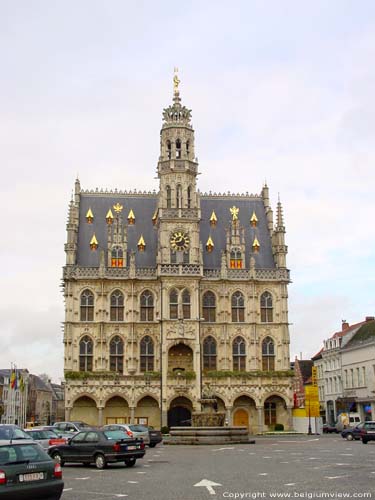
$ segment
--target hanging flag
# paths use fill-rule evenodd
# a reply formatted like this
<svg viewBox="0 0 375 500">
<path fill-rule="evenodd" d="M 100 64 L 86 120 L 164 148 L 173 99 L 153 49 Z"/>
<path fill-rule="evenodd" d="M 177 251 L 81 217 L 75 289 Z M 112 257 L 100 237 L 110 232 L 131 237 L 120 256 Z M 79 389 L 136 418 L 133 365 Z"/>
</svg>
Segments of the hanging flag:
<svg viewBox="0 0 375 500">
<path fill-rule="evenodd" d="M 10 381 L 10 387 L 11 389 L 15 389 L 16 383 L 16 373 L 15 369 L 13 369 L 11 370 Z"/>
<path fill-rule="evenodd" d="M 19 387 L 20 391 L 22 391 L 23 392 L 25 388 L 24 379 L 21 373 L 19 381 Z"/>
</svg>

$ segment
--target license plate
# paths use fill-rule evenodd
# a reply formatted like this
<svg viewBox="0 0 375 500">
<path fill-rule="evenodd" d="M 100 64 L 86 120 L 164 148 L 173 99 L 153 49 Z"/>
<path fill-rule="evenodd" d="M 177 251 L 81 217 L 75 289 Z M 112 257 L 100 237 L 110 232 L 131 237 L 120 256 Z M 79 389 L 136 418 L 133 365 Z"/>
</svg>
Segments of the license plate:
<svg viewBox="0 0 375 500">
<path fill-rule="evenodd" d="M 137 446 L 136 446 L 130 445 L 132 446 L 128 446 L 127 449 L 130 450 L 136 450 L 137 448 Z"/>
<path fill-rule="evenodd" d="M 37 473 L 21 474 L 19 476 L 19 481 L 21 482 L 25 482 L 36 481 L 44 479 L 44 473 L 42 472 L 35 472 Z"/>
</svg>

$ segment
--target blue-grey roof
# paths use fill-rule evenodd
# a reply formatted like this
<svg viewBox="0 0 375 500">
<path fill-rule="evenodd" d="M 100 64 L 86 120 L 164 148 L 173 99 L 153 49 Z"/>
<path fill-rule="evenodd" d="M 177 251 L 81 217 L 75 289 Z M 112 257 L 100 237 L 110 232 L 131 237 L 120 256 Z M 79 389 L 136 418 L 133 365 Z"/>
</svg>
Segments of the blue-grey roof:
<svg viewBox="0 0 375 500">
<path fill-rule="evenodd" d="M 118 202 L 123 206 L 122 215 L 124 225 L 127 229 L 127 244 L 128 254 L 134 250 L 136 267 L 156 267 L 157 243 L 157 227 L 153 225 L 152 218 L 157 207 L 157 194 L 129 194 L 117 193 L 99 194 L 81 193 L 80 204 L 77 259 L 77 265 L 84 267 L 99 267 L 100 251 L 105 249 L 106 261 L 107 266 L 107 231 L 106 214 L 110 208 L 115 216 L 113 206 Z M 234 196 L 217 196 L 201 195 L 201 204 L 200 240 L 203 248 L 203 259 L 204 267 L 208 269 L 219 269 L 221 264 L 221 252 L 226 249 L 226 230 L 230 229 L 231 219 L 230 207 L 236 206 L 239 210 L 239 224 L 245 228 L 246 259 L 245 264 L 248 269 L 253 242 L 256 235 L 260 245 L 259 253 L 254 254 L 256 268 L 275 268 L 271 242 L 263 201 L 260 197 Z M 146 251 L 138 252 L 137 245 L 142 234 L 146 243 Z M 99 245 L 96 251 L 90 250 L 89 243 L 94 233 Z M 206 243 L 210 234 L 214 244 L 214 249 L 210 253 L 206 251 Z M 135 225 L 129 225 L 127 219 L 130 209 L 135 213 Z M 254 211 L 258 219 L 257 228 L 250 227 L 250 219 Z M 87 224 L 86 215 L 90 207 L 93 213 L 94 219 L 92 224 Z M 215 227 L 210 226 L 210 219 L 213 209 L 218 219 Z"/>
</svg>

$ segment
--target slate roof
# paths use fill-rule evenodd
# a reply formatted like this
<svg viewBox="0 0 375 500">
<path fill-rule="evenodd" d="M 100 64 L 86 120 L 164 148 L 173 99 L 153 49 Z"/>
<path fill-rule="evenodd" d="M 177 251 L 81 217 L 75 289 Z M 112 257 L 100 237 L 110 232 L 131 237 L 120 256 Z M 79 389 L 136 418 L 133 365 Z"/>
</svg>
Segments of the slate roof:
<svg viewBox="0 0 375 500">
<path fill-rule="evenodd" d="M 298 363 L 301 375 L 302 375 L 303 382 L 304 384 L 310 379 L 311 379 L 312 372 L 313 362 L 312 360 L 297 360 L 296 362 Z"/>
<path fill-rule="evenodd" d="M 365 345 L 371 343 L 375 341 L 375 321 L 368 321 L 363 324 L 349 341 L 344 348 L 349 348 L 351 347 Z"/>
<path fill-rule="evenodd" d="M 84 267 L 99 267 L 100 250 L 107 250 L 107 225 L 105 217 L 110 208 L 114 214 L 113 206 L 118 202 L 123 206 L 122 215 L 124 224 L 127 228 L 127 243 L 128 253 L 134 250 L 136 267 L 144 267 L 155 268 L 157 251 L 157 229 L 151 221 L 157 207 L 157 194 L 129 194 L 117 193 L 111 194 L 81 193 L 78 236 L 77 265 Z M 260 252 L 254 255 L 256 268 L 275 268 L 271 241 L 262 197 L 252 196 L 219 196 L 201 195 L 201 209 L 200 238 L 203 249 L 203 263 L 205 269 L 219 269 L 221 265 L 221 251 L 226 249 L 226 229 L 230 228 L 231 216 L 229 209 L 235 205 L 239 210 L 239 217 L 240 223 L 245 229 L 246 256 L 245 265 L 249 269 L 250 254 L 255 235 L 260 243 Z M 99 245 L 97 251 L 92 251 L 88 245 L 94 233 Z M 146 251 L 138 252 L 137 243 L 142 234 L 146 243 Z M 210 234 L 214 242 L 214 249 L 210 254 L 205 248 L 207 240 Z M 135 215 L 135 225 L 128 225 L 127 217 L 131 208 Z M 250 227 L 250 219 L 254 210 L 258 219 L 257 228 Z M 88 224 L 86 220 L 86 214 L 90 207 L 94 216 L 93 224 Z M 214 209 L 218 220 L 215 227 L 210 227 L 210 217 Z"/>
</svg>

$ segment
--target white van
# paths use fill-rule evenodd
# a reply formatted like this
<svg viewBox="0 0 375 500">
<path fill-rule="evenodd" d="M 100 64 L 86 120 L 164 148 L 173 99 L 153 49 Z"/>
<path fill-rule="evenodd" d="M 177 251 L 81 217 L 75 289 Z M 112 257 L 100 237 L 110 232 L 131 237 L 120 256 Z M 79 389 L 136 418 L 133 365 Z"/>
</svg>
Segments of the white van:
<svg viewBox="0 0 375 500">
<path fill-rule="evenodd" d="M 347 413 L 342 413 L 338 416 L 338 420 L 336 424 L 335 425 L 336 429 L 341 432 L 344 429 L 349 427 L 353 427 L 357 425 L 361 422 L 361 419 L 359 413 L 355 412 L 351 412 Z"/>
</svg>

